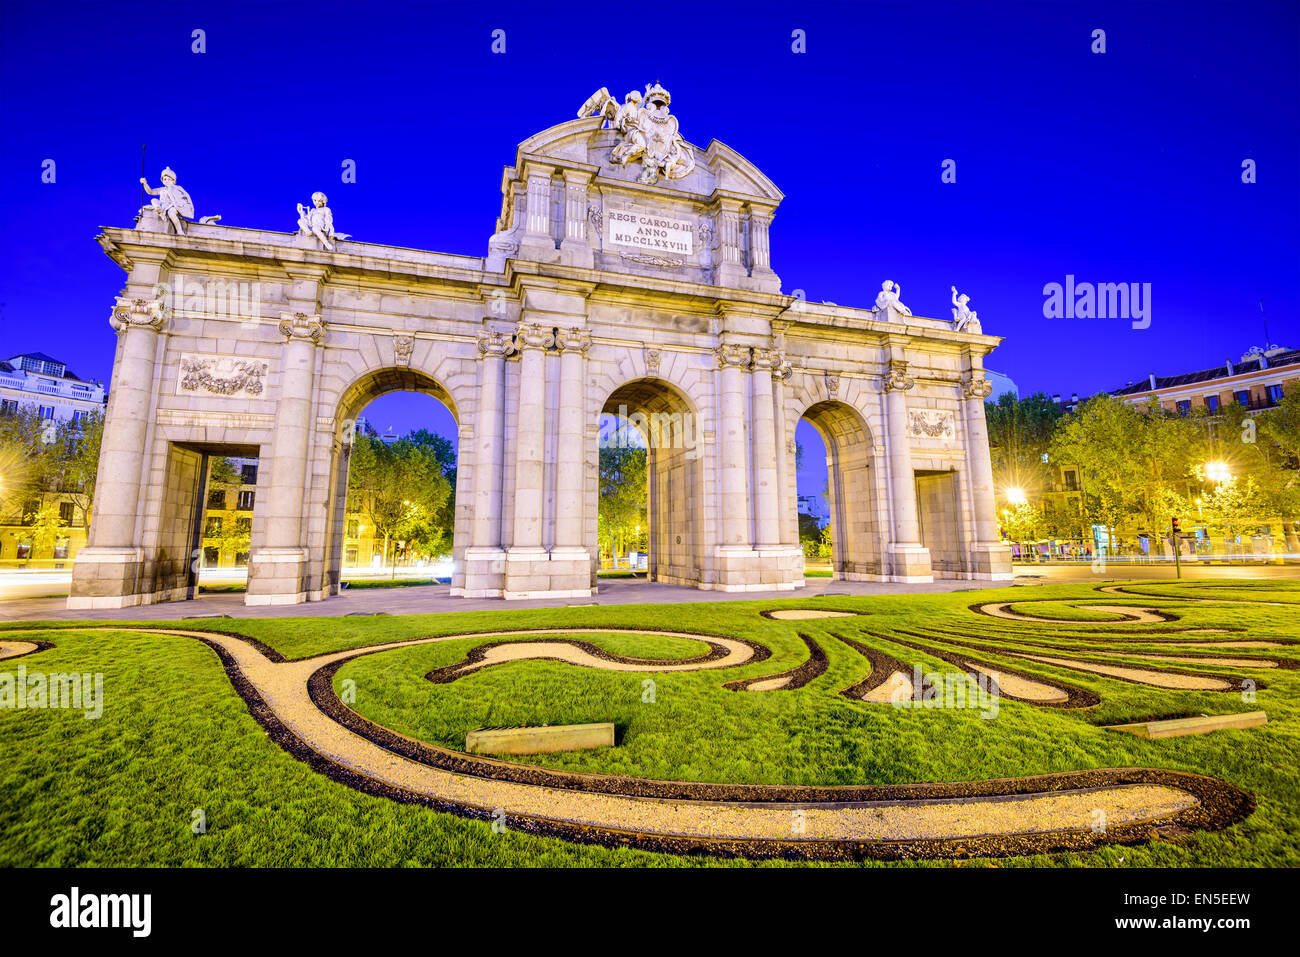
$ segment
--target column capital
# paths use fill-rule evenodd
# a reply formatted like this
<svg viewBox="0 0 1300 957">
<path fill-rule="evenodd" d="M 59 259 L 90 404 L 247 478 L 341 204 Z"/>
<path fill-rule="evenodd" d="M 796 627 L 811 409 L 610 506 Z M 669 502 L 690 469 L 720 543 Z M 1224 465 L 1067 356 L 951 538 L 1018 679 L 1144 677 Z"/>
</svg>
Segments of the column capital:
<svg viewBox="0 0 1300 957">
<path fill-rule="evenodd" d="M 733 343 L 725 343 L 716 347 L 714 351 L 719 368 L 736 367 L 747 371 L 751 365 L 751 351 L 749 347 Z"/>
<path fill-rule="evenodd" d="M 755 349 L 753 361 L 754 372 L 769 371 L 775 380 L 784 380 L 791 377 L 793 370 L 792 366 L 781 352 L 775 349 Z"/>
<path fill-rule="evenodd" d="M 911 390 L 914 386 L 914 380 L 907 375 L 908 362 L 904 360 L 889 360 L 888 365 L 888 370 L 883 378 L 882 391 L 886 392 Z"/>
<path fill-rule="evenodd" d="M 301 340 L 309 340 L 314 344 L 319 345 L 325 336 L 326 324 L 319 315 L 307 315 L 300 312 L 295 313 L 281 312 L 278 326 L 279 332 L 285 337 L 286 341 Z"/>
<path fill-rule="evenodd" d="M 529 349 L 545 350 L 550 348 L 554 343 L 554 337 L 549 329 L 534 323 L 522 323 L 517 327 L 514 337 L 514 344 L 516 351 L 521 353 Z"/>
<path fill-rule="evenodd" d="M 110 324 L 119 334 L 133 327 L 151 328 L 159 333 L 170 318 L 170 310 L 164 293 L 152 298 L 134 298 L 118 296 L 110 315 Z"/>
<path fill-rule="evenodd" d="M 986 379 L 981 371 L 971 373 L 964 377 L 963 386 L 963 396 L 970 399 L 986 399 L 991 395 L 993 387 L 991 382 Z"/>
<path fill-rule="evenodd" d="M 511 348 L 511 343 L 507 336 L 498 331 L 485 331 L 477 337 L 478 359 L 503 357 Z"/>
<path fill-rule="evenodd" d="M 566 329 L 560 328 L 555 339 L 555 344 L 561 352 L 572 351 L 584 354 L 589 350 L 592 341 L 590 335 L 586 331 L 575 329 Z"/>
</svg>

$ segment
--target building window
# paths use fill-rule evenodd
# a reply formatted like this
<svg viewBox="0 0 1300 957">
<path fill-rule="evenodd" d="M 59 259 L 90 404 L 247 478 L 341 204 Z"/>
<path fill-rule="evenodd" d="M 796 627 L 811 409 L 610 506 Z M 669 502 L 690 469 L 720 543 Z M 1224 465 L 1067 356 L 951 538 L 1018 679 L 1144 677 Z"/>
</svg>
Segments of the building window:
<svg viewBox="0 0 1300 957">
<path fill-rule="evenodd" d="M 209 490 L 207 504 L 207 508 L 212 509 L 225 509 L 225 489 L 221 488 Z"/>
<path fill-rule="evenodd" d="M 16 558 L 20 560 L 25 560 L 30 558 L 31 554 L 31 542 L 19 541 L 16 547 Z"/>
<path fill-rule="evenodd" d="M 64 560 L 68 559 L 69 543 L 67 536 L 56 540 L 53 550 L 52 558 Z"/>
<path fill-rule="evenodd" d="M 1191 400 L 1180 400 L 1176 402 L 1176 409 L 1179 415 L 1184 416 L 1189 415 L 1191 408 Z"/>
<path fill-rule="evenodd" d="M 1074 492 L 1079 490 L 1077 471 L 1067 469 L 1064 473 L 1065 485 L 1066 491 Z"/>
<path fill-rule="evenodd" d="M 1244 406 L 1249 406 L 1250 402 L 1250 394 L 1249 390 L 1238 390 L 1234 392 L 1234 398 L 1237 404 Z"/>
<path fill-rule="evenodd" d="M 251 533 L 251 518 L 245 517 L 236 517 L 235 529 L 238 534 L 246 535 Z"/>
<path fill-rule="evenodd" d="M 72 419 L 76 424 L 84 423 L 89 417 L 89 410 L 75 410 L 73 413 Z"/>
<path fill-rule="evenodd" d="M 238 495 L 237 509 L 243 511 L 252 511 L 254 507 L 255 490 L 241 490 Z"/>
<path fill-rule="evenodd" d="M 350 547 L 345 550 L 345 564 L 349 566 L 356 566 L 358 559 L 358 549 L 354 547 Z"/>
<path fill-rule="evenodd" d="M 206 547 L 203 552 L 204 556 L 204 563 L 205 567 L 215 567 L 219 565 L 219 549 L 216 547 Z"/>
<path fill-rule="evenodd" d="M 218 516 L 211 516 L 207 518 L 204 535 L 205 538 L 212 538 L 220 536 L 222 529 L 222 517 Z"/>
<path fill-rule="evenodd" d="M 356 519 L 349 519 L 346 524 L 346 530 L 345 534 L 347 538 L 357 538 L 359 535 L 359 521 Z"/>
<path fill-rule="evenodd" d="M 70 525 L 74 517 L 74 503 L 67 501 L 62 501 L 59 507 L 60 520 L 66 525 Z"/>
<path fill-rule="evenodd" d="M 257 485 L 257 465 L 253 464 L 244 464 L 241 469 L 241 474 L 242 484 L 247 485 Z"/>
<path fill-rule="evenodd" d="M 249 562 L 249 552 L 237 552 L 235 558 L 235 564 L 238 566 L 247 566 Z"/>
<path fill-rule="evenodd" d="M 1205 397 L 1205 405 L 1208 411 L 1212 413 L 1217 413 L 1220 409 L 1220 397 L 1217 395 L 1210 395 Z"/>
<path fill-rule="evenodd" d="M 39 418 L 45 420 L 54 419 L 54 407 L 50 406 L 42 406 L 39 407 Z"/>
<path fill-rule="evenodd" d="M 0 415 L 11 416 L 17 411 L 18 405 L 17 400 L 9 399 L 0 400 Z"/>
<path fill-rule="evenodd" d="M 1266 395 L 1270 404 L 1277 404 L 1281 402 L 1284 396 L 1283 386 L 1279 384 L 1266 386 Z"/>
</svg>

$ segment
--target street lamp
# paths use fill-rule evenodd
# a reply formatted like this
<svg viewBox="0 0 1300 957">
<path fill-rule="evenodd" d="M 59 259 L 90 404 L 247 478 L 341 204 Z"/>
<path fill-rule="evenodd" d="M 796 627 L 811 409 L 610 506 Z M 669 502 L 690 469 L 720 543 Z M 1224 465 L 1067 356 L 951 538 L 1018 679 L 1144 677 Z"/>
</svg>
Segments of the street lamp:
<svg viewBox="0 0 1300 957">
<path fill-rule="evenodd" d="M 1233 478 L 1228 465 L 1224 462 L 1220 461 L 1216 461 L 1206 464 L 1204 471 L 1208 480 L 1215 483 L 1222 483 L 1231 482 Z"/>
<path fill-rule="evenodd" d="M 1025 493 L 1020 487 L 1011 487 L 1006 490 L 1006 499 L 1010 504 L 1019 506 L 1025 504 L 1027 500 Z"/>
</svg>

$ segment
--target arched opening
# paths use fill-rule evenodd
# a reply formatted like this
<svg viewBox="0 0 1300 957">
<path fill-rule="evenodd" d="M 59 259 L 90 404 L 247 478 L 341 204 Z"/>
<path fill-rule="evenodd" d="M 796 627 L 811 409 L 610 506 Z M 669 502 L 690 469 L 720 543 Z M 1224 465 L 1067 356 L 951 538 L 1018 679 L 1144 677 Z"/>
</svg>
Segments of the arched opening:
<svg viewBox="0 0 1300 957">
<path fill-rule="evenodd" d="M 796 441 L 803 452 L 797 473 L 797 492 L 800 515 L 807 515 L 829 530 L 829 547 L 814 555 L 828 563 L 833 577 L 846 580 L 876 580 L 884 575 L 882 559 L 882 530 L 875 492 L 875 476 L 872 470 L 872 443 L 870 433 L 860 414 L 841 401 L 824 401 L 807 408 L 796 428 Z M 801 519 L 801 540 L 807 540 L 808 519 Z M 805 547 L 805 559 L 813 569 L 819 564 L 808 556 L 809 549 Z M 817 458 L 824 451 L 824 469 Z"/>
<path fill-rule="evenodd" d="M 340 399 L 332 458 L 330 496 L 325 540 L 327 545 L 322 591 L 326 595 L 338 594 L 340 582 L 382 578 L 450 583 L 459 565 L 457 559 L 464 546 L 456 503 L 459 490 L 459 419 L 451 395 L 432 377 L 407 369 L 389 369 L 370 374 L 352 385 Z"/>
<path fill-rule="evenodd" d="M 645 571 L 650 581 L 697 586 L 708 584 L 706 561 L 702 553 L 704 518 L 702 476 L 703 436 L 698 414 L 680 391 L 661 379 L 639 379 L 622 385 L 611 393 L 602 407 L 597 443 L 603 489 L 597 488 L 598 499 L 604 498 L 603 511 L 598 502 L 596 540 L 603 562 L 612 559 L 611 551 L 622 541 L 639 540 L 632 501 L 623 501 L 618 508 L 609 507 L 611 496 L 620 482 L 636 486 L 635 475 L 619 475 L 618 462 L 626 462 L 629 473 L 636 468 L 637 451 L 644 452 L 644 519 Z M 618 560 L 627 562 L 627 548 Z"/>
</svg>

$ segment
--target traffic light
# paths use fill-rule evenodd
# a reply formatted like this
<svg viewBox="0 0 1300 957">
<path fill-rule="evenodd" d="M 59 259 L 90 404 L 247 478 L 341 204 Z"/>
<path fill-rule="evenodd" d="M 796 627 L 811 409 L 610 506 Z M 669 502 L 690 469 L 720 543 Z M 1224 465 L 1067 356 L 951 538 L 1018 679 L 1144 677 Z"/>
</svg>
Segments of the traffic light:
<svg viewBox="0 0 1300 957">
<path fill-rule="evenodd" d="M 1178 533 L 1180 530 L 1180 519 L 1177 517 L 1172 517 L 1172 529 L 1174 533 Z"/>
</svg>

